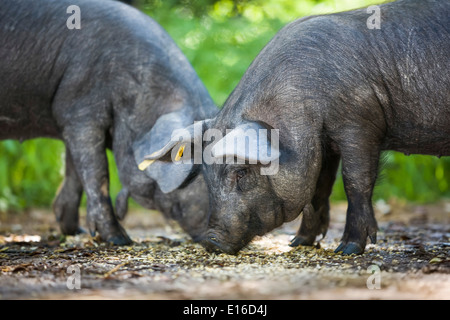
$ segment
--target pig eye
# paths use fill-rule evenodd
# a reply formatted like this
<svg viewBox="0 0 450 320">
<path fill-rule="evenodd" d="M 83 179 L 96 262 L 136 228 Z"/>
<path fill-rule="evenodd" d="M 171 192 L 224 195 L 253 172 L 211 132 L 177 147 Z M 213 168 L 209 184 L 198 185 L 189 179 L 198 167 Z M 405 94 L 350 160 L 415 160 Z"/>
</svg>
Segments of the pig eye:
<svg viewBox="0 0 450 320">
<path fill-rule="evenodd" d="M 246 178 L 245 178 L 248 172 L 248 170 L 246 169 L 243 169 L 236 171 L 236 178 L 237 189 L 240 191 L 244 191 L 248 189 L 249 189 L 248 182 Z"/>
<path fill-rule="evenodd" d="M 242 169 L 236 172 L 236 181 L 239 182 L 239 180 L 243 178 L 247 173 L 247 170 L 246 169 Z"/>
</svg>

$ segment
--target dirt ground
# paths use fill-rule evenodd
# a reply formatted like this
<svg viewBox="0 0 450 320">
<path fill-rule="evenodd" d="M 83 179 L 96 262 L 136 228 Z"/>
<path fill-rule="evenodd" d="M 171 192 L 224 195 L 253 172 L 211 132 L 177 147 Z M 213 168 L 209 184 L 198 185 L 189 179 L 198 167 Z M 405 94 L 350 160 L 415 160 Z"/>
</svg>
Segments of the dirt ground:
<svg viewBox="0 0 450 320">
<path fill-rule="evenodd" d="M 377 245 L 368 245 L 362 256 L 342 256 L 334 253 L 344 229 L 346 204 L 332 204 L 330 228 L 325 238 L 315 247 L 292 248 L 287 245 L 301 222 L 299 218 L 262 237 L 258 238 L 236 256 L 206 253 L 201 246 L 192 242 L 175 224 L 166 222 L 159 213 L 141 210 L 129 212 L 123 224 L 135 243 L 130 246 L 116 247 L 100 243 L 86 234 L 63 237 L 59 232 L 53 214 L 47 211 L 35 210 L 19 214 L 0 214 L 0 299 L 236 299 L 450 299 L 450 200 L 432 205 L 420 206 L 395 202 L 375 204 L 379 227 Z"/>
</svg>

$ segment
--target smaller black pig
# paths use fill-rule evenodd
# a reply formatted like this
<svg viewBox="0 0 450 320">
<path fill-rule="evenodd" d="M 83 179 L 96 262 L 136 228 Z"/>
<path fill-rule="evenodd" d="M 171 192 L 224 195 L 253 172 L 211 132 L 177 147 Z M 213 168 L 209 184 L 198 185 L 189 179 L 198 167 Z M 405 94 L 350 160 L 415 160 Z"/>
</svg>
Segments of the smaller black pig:
<svg viewBox="0 0 450 320">
<path fill-rule="evenodd" d="M 191 236 L 196 237 L 205 226 L 208 203 L 204 179 L 195 175 L 200 166 L 190 165 L 177 166 L 156 161 L 142 172 L 136 163 L 142 161 L 142 157 L 163 145 L 170 139 L 171 132 L 195 121 L 213 116 L 217 111 L 206 89 L 184 55 L 165 31 L 148 16 L 131 7 L 116 1 L 92 0 L 1 0 L 0 5 L 0 139 L 28 139 L 38 137 L 49 137 L 63 140 L 66 146 L 66 170 L 65 179 L 54 202 L 54 210 L 63 233 L 73 234 L 79 231 L 78 209 L 83 190 L 87 195 L 87 223 L 91 233 L 99 232 L 101 239 L 118 245 L 131 243 L 130 239 L 117 220 L 110 200 L 108 167 L 105 149 L 112 148 L 123 188 L 116 200 L 116 214 L 120 219 L 125 215 L 129 195 L 146 208 L 159 209 L 168 216 L 175 218 Z M 79 6 L 80 29 L 69 29 L 67 22 L 71 15 L 67 13 L 71 5 Z"/>
</svg>

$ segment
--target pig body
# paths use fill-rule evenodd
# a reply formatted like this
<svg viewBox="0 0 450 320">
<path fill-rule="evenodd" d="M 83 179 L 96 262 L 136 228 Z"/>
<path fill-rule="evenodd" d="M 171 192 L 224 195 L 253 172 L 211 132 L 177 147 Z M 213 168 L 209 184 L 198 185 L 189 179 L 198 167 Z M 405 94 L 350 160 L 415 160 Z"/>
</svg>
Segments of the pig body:
<svg viewBox="0 0 450 320">
<path fill-rule="evenodd" d="M 29 139 L 39 137 L 62 139 L 66 146 L 66 173 L 64 182 L 54 202 L 54 210 L 62 231 L 70 235 L 79 230 L 78 209 L 83 190 L 87 195 L 87 222 L 91 233 L 98 232 L 103 240 L 117 244 L 125 244 L 131 241 L 114 213 L 109 194 L 109 182 L 106 147 L 113 150 L 123 188 L 116 201 L 117 216 L 123 217 L 127 209 L 127 202 L 129 195 L 146 208 L 158 209 L 182 222 L 188 214 L 206 215 L 208 204 L 206 197 L 184 187 L 194 180 L 197 190 L 204 188 L 203 178 L 191 175 L 198 167 L 193 167 L 174 179 L 181 179 L 180 189 L 167 194 L 161 192 L 156 183 L 164 170 L 156 163 L 144 171 L 138 169 L 136 161 L 141 153 L 152 149 L 151 143 L 156 144 L 178 126 L 183 126 L 193 121 L 213 116 L 217 110 L 206 89 L 185 57 L 167 33 L 153 20 L 136 9 L 115 1 L 63 0 L 26 1 L 22 0 L 3 0 L 0 5 L 0 139 Z M 66 9 L 73 4 L 80 8 L 81 29 L 69 29 L 66 23 L 71 13 Z M 198 231 L 200 224 L 197 220 L 192 230 L 194 236 Z M 185 224 L 185 229 L 189 231 L 191 226 Z M 184 196 L 186 192 L 196 198 Z"/>
<path fill-rule="evenodd" d="M 216 117 L 205 123 L 205 127 L 222 131 L 244 127 L 279 129 L 279 171 L 273 175 L 260 175 L 261 164 L 203 164 L 203 173 L 209 189 L 211 211 L 208 230 L 201 242 L 207 249 L 236 253 L 256 235 L 261 235 L 296 217 L 303 211 L 302 225 L 290 245 L 311 245 L 317 236 L 326 232 L 329 220 L 329 198 L 340 160 L 348 206 L 346 224 L 341 244 L 335 251 L 346 254 L 363 253 L 368 236 L 372 242 L 376 241 L 377 226 L 371 202 L 372 194 L 377 175 L 380 152 L 386 150 L 441 156 L 450 156 L 450 3 L 446 1 L 420 0 L 400 1 L 380 5 L 381 19 L 380 29 L 368 29 L 367 21 L 371 14 L 364 9 L 327 15 L 307 17 L 291 23 L 285 27 L 270 41 L 253 62 Z M 216 152 L 215 157 L 239 156 L 239 151 L 232 153 Z"/>
</svg>

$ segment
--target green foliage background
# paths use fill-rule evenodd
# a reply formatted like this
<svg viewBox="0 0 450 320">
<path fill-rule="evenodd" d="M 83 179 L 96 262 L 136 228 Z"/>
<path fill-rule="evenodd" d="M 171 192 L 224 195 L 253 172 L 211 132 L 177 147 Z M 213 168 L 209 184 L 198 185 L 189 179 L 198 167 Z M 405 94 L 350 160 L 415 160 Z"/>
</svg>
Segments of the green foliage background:
<svg viewBox="0 0 450 320">
<path fill-rule="evenodd" d="M 143 11 L 155 19 L 165 28 L 189 59 L 218 106 L 222 105 L 254 58 L 275 33 L 287 23 L 305 15 L 320 14 L 353 9 L 379 3 L 380 0 L 242 0 L 235 1 L 224 0 L 142 0 L 136 5 Z M 0 142 L 0 211 L 8 211 L 21 210 L 32 207 L 49 207 L 64 175 L 64 146 L 62 142 L 48 139 L 36 139 L 21 143 L 11 140 Z M 440 158 L 417 155 L 407 156 L 393 152 L 386 152 L 383 156 L 381 175 L 375 190 L 375 199 L 387 199 L 394 197 L 422 203 L 435 201 L 442 197 L 450 197 L 450 158 Z M 112 153 L 108 152 L 111 180 L 111 193 L 113 198 L 121 190 Z M 342 180 L 339 174 L 331 200 L 345 200 Z"/>
</svg>

